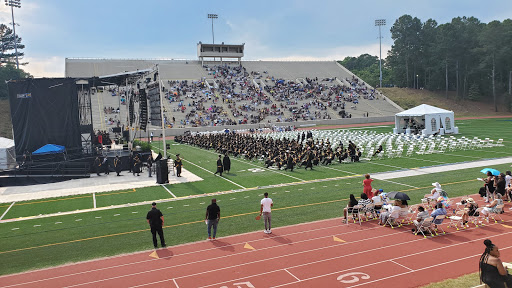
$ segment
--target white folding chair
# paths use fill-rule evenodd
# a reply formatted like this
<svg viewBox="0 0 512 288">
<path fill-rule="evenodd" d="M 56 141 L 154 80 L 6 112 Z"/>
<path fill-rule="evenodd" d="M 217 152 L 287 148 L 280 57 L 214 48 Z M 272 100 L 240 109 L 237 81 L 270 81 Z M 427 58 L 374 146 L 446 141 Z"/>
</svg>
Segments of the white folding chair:
<svg viewBox="0 0 512 288">
<path fill-rule="evenodd" d="M 392 225 L 395 224 L 396 226 L 396 227 L 400 227 L 400 225 L 397 221 L 397 220 L 400 216 L 400 210 L 393 210 L 389 216 L 384 224 L 385 227 L 387 223 L 392 229 L 396 228 Z"/>
<path fill-rule="evenodd" d="M 434 220 L 433 225 L 434 225 L 434 229 L 432 230 L 436 236 L 438 235 L 437 231 L 438 229 L 442 231 L 443 234 L 445 234 L 445 232 L 443 228 L 441 227 L 442 223 L 444 220 L 446 216 L 447 215 L 438 215 Z M 441 220 L 438 224 L 434 223 L 435 222 L 439 221 L 437 220 Z"/>
<path fill-rule="evenodd" d="M 504 204 L 500 204 L 502 205 L 497 205 L 495 209 L 496 212 L 490 212 L 489 215 L 494 221 L 496 224 L 497 222 L 496 217 L 497 217 L 502 221 L 500 222 L 504 222 L 504 221 L 500 215 L 502 213 L 504 206 Z"/>
<path fill-rule="evenodd" d="M 465 213 L 466 212 L 462 210 L 458 210 L 455 215 L 448 217 L 450 220 L 450 222 L 447 227 L 449 228 L 451 227 L 455 227 L 458 232 L 459 230 L 459 223 L 461 227 L 461 228 L 465 229 L 466 227 L 463 222 L 463 217 Z M 469 226 L 468 224 L 467 226 Z"/>
<path fill-rule="evenodd" d="M 425 238 L 427 237 L 424 232 L 427 232 L 433 235 L 432 231 L 430 229 L 434 220 L 434 218 L 432 217 L 428 217 L 416 225 L 416 230 L 414 234 L 414 235 L 418 235 L 416 234 L 421 233 L 424 237 Z"/>
</svg>

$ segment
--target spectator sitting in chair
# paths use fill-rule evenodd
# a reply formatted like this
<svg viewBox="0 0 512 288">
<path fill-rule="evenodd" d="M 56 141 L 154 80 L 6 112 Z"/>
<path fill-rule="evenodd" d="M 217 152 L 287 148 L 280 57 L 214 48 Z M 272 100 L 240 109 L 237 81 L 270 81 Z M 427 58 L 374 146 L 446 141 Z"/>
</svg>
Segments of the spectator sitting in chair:
<svg viewBox="0 0 512 288">
<path fill-rule="evenodd" d="M 497 193 L 496 194 L 495 199 L 490 203 L 483 208 L 482 213 L 484 216 L 488 217 L 490 213 L 499 213 L 503 211 L 498 211 L 497 206 L 503 204 L 503 202 L 501 194 Z"/>
<path fill-rule="evenodd" d="M 446 209 L 444 208 L 442 203 L 437 203 L 436 208 L 431 214 L 430 216 L 434 218 L 434 222 L 433 222 L 436 226 L 437 228 L 437 225 L 441 224 L 443 220 L 437 219 L 436 218 L 441 215 L 446 215 L 447 213 Z"/>
<path fill-rule="evenodd" d="M 469 220 L 469 216 L 479 216 L 479 213 L 475 211 L 478 209 L 478 204 L 471 198 L 465 199 L 466 203 L 463 216 L 462 215 L 463 225 L 467 224 L 468 220 Z"/>
<path fill-rule="evenodd" d="M 380 194 L 383 190 L 382 189 L 376 190 L 378 189 L 373 189 L 374 192 L 372 193 L 375 195 L 372 199 L 376 211 L 380 210 L 384 204 L 384 202 Z"/>
<path fill-rule="evenodd" d="M 353 194 L 350 194 L 349 199 L 349 203 L 348 201 L 347 207 L 344 208 L 344 216 L 343 223 L 347 223 L 348 212 L 349 213 L 357 213 L 357 211 L 355 211 L 351 208 L 358 205 L 358 202 Z"/>
<path fill-rule="evenodd" d="M 416 220 L 412 220 L 416 227 L 418 227 L 423 221 L 423 220 L 429 217 L 429 214 L 422 205 L 418 207 L 418 212 L 416 216 Z M 415 233 L 416 231 L 416 229 L 412 229 L 412 232 Z"/>
<path fill-rule="evenodd" d="M 401 210 L 402 202 L 401 200 L 395 200 L 394 205 L 390 207 L 389 207 L 388 211 L 384 212 L 381 213 L 379 217 L 379 225 L 384 225 L 389 217 L 392 213 L 393 212 L 397 210 Z"/>
</svg>

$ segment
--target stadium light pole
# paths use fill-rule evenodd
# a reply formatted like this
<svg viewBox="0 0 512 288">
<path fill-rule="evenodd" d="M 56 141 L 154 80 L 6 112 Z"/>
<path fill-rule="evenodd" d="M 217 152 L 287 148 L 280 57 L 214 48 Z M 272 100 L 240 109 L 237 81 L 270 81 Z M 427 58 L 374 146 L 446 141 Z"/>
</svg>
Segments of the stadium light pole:
<svg viewBox="0 0 512 288">
<path fill-rule="evenodd" d="M 375 26 L 378 26 L 379 28 L 379 44 L 380 48 L 379 57 L 379 65 L 380 75 L 379 79 L 380 81 L 379 88 L 382 88 L 382 57 L 381 52 L 382 48 L 381 41 L 382 38 L 381 33 L 381 26 L 385 26 L 386 24 L 386 20 L 384 19 L 378 19 L 376 20 L 375 21 Z"/>
<path fill-rule="evenodd" d="M 17 40 L 15 28 L 14 13 L 14 7 L 19 8 L 21 8 L 21 4 L 20 1 L 22 0 L 5 0 L 5 5 L 11 7 L 12 20 L 13 30 L 13 35 L 15 50 L 16 59 L 16 63 L 17 69 L 19 69 L 19 65 L 17 49 Z"/>
<path fill-rule="evenodd" d="M 214 44 L 214 21 L 213 21 L 214 19 L 218 19 L 218 15 L 216 14 L 208 14 L 208 19 L 212 19 L 212 34 L 213 42 L 212 44 Z"/>
</svg>

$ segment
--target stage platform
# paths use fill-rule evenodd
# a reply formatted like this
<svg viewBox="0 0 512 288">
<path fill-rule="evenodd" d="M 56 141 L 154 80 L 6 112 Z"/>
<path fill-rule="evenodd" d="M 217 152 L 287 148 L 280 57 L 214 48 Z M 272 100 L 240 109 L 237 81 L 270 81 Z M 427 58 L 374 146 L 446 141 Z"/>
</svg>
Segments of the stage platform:
<svg viewBox="0 0 512 288">
<path fill-rule="evenodd" d="M 130 189 L 135 188 L 148 187 L 157 185 L 155 175 L 149 179 L 147 170 L 139 176 L 133 176 L 129 171 L 123 171 L 119 177 L 113 171 L 108 175 L 97 176 L 96 174 L 91 174 L 89 178 L 75 179 L 54 183 L 20 186 L 0 187 L 0 203 L 7 203 L 31 200 L 74 195 L 87 194 Z M 169 176 L 169 184 L 181 183 L 199 181 L 204 180 L 185 169 L 183 169 L 180 177 L 173 176 L 172 171 Z"/>
</svg>

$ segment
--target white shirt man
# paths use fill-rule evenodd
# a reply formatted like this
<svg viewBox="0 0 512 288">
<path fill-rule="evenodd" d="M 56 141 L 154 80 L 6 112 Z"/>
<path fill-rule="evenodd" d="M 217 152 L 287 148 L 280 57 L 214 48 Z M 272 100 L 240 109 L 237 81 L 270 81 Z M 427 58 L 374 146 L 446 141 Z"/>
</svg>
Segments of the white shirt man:
<svg viewBox="0 0 512 288">
<path fill-rule="evenodd" d="M 273 202 L 271 198 L 268 198 L 268 194 L 266 191 L 264 194 L 264 198 L 261 200 L 260 205 L 261 203 L 260 212 L 260 216 L 263 214 L 265 228 L 264 233 L 269 234 L 271 234 L 271 209 L 273 206 Z"/>
</svg>

